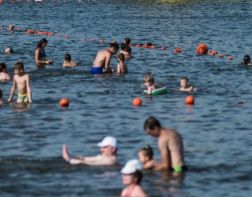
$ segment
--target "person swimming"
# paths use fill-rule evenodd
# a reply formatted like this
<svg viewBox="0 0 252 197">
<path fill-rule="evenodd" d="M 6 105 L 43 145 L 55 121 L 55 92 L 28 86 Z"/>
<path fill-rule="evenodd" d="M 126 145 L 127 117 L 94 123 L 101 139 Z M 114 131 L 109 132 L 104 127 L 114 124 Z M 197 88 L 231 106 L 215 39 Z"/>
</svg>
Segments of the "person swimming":
<svg viewBox="0 0 252 197">
<path fill-rule="evenodd" d="M 244 55 L 243 59 L 243 63 L 247 66 L 251 66 L 252 64 L 250 62 L 251 60 L 249 55 Z"/>
<path fill-rule="evenodd" d="M 73 67 L 77 66 L 77 63 L 73 61 L 72 62 L 71 55 L 68 53 L 67 52 L 64 56 L 63 68 L 64 67 Z"/>
</svg>

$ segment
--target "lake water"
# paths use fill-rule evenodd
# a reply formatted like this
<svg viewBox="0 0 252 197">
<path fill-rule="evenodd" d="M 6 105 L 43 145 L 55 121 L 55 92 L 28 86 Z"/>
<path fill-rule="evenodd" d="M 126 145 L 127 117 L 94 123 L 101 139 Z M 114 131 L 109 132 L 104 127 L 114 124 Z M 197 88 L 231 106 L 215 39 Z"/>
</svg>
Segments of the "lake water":
<svg viewBox="0 0 252 197">
<path fill-rule="evenodd" d="M 24 61 L 26 71 L 30 74 L 33 97 L 33 105 L 22 110 L 13 105 L 5 104 L 0 110 L 0 196 L 106 196 L 110 197 L 119 196 L 122 188 L 120 169 L 126 161 L 137 157 L 137 150 L 149 143 L 154 149 L 156 159 L 160 158 L 155 139 L 146 135 L 143 130 L 143 122 L 150 115 L 156 116 L 165 127 L 174 128 L 183 136 L 185 148 L 185 159 L 190 170 L 180 179 L 157 172 L 146 172 L 142 184 L 149 196 L 251 196 L 252 170 L 252 93 L 252 68 L 246 68 L 240 64 L 244 54 L 252 54 L 252 1 L 176 1 L 172 3 L 153 1 L 115 1 L 111 0 L 103 1 L 45 1 L 41 3 L 29 2 L 7 3 L 0 4 L 0 25 L 4 27 L 0 32 L 0 62 L 6 62 L 10 75 L 13 71 L 13 64 L 19 60 Z M 121 76 L 114 75 L 92 76 L 88 72 L 98 50 L 106 47 L 111 40 L 122 42 L 125 37 L 130 37 L 135 44 L 150 42 L 159 47 L 168 47 L 167 50 L 132 48 L 134 58 L 128 62 L 129 75 Z M 107 167 L 71 166 L 61 159 L 61 146 L 66 143 L 73 155 L 94 155 L 100 153 L 96 145 L 106 135 L 112 135 L 118 138 L 119 144 L 118 156 L 121 166 Z M 54 60 L 54 65 L 39 70 L 34 66 L 33 51 L 37 43 L 42 37 L 38 35 L 28 35 L 23 32 L 10 33 L 5 29 L 11 23 L 23 29 L 35 29 L 54 32 L 54 36 L 48 37 L 47 56 Z M 157 81 L 167 86 L 170 91 L 167 95 L 145 98 L 143 94 L 143 75 L 150 70 Z M 180 77 L 186 75 L 197 89 L 195 106 L 190 107 L 184 105 L 185 94 L 178 91 Z M 195 56 L 195 48 L 199 42 L 206 42 L 210 49 L 215 49 L 221 54 L 226 54 L 225 58 L 206 56 Z M 71 53 L 73 59 L 80 63 L 79 68 L 65 69 L 61 67 L 65 51 Z M 71 101 L 69 108 L 63 109 L 58 106 L 58 100 L 62 97 L 68 97 Z M 142 97 L 143 107 L 133 107 L 130 101 L 135 97 Z M 0 84 L 4 94 L 4 99 L 7 100 L 11 83 Z M 6 46 L 12 46 L 16 54 L 6 56 L 2 51 Z M 175 55 L 171 52 L 177 47 L 182 47 L 182 53 Z M 114 57 L 110 65 L 117 65 Z M 233 61 L 226 60 L 229 55 L 233 57 Z M 106 43 L 99 43 L 102 39 Z"/>
</svg>

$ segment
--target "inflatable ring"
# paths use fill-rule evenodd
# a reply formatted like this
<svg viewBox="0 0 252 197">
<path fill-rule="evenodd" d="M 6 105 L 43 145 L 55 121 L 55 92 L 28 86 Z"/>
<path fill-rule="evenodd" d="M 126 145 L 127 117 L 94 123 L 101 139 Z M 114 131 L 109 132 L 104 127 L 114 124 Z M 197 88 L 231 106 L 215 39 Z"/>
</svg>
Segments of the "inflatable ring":
<svg viewBox="0 0 252 197">
<path fill-rule="evenodd" d="M 165 87 L 161 87 L 163 88 L 159 88 L 152 91 L 151 95 L 155 96 L 158 95 L 167 94 L 168 92 L 167 88 Z M 147 90 L 144 90 L 144 93 L 147 94 Z"/>
</svg>

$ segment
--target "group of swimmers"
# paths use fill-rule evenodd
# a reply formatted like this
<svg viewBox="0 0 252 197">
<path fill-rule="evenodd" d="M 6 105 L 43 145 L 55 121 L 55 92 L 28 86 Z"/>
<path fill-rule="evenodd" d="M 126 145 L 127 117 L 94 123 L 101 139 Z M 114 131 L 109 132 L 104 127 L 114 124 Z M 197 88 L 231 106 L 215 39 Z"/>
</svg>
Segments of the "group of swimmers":
<svg viewBox="0 0 252 197">
<path fill-rule="evenodd" d="M 161 161 L 154 160 L 153 155 L 154 155 L 151 146 L 147 145 L 147 146 L 140 149 L 138 153 L 138 159 L 129 160 L 121 170 L 122 176 L 122 183 L 126 186 L 121 193 L 121 197 L 146 197 L 147 195 L 143 188 L 140 186 L 143 175 L 142 170 L 154 170 L 172 172 L 179 177 L 187 168 L 184 161 L 184 151 L 183 140 L 180 134 L 175 131 L 174 130 L 162 127 L 159 121 L 154 117 L 150 116 L 150 117 L 146 119 L 143 126 L 146 133 L 147 134 L 158 139 L 157 143 L 160 153 L 161 157 Z M 95 166 L 104 166 L 113 165 L 117 164 L 117 141 L 115 137 L 111 136 L 107 136 L 96 146 L 100 147 L 100 154 L 96 156 L 87 156 L 76 157 L 70 156 L 67 146 L 65 145 L 62 146 L 62 156 L 65 161 L 73 165 L 79 164 L 83 164 Z"/>
</svg>

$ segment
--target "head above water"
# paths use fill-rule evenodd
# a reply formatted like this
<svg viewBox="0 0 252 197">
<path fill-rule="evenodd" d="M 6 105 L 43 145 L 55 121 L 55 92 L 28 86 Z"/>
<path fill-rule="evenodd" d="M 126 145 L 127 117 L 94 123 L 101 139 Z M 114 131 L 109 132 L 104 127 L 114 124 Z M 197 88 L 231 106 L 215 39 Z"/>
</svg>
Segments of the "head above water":
<svg viewBox="0 0 252 197">
<path fill-rule="evenodd" d="M 186 87 L 188 86 L 189 80 L 187 77 L 184 76 L 180 78 L 180 86 L 185 88 Z"/>
<path fill-rule="evenodd" d="M 130 45 L 131 41 L 131 39 L 130 38 L 126 38 L 125 37 L 124 42 L 126 45 Z"/>
<path fill-rule="evenodd" d="M 72 61 L 71 60 L 71 55 L 68 53 L 67 52 L 64 56 L 64 60 L 68 62 Z"/>
<path fill-rule="evenodd" d="M 146 73 L 148 74 L 145 74 L 144 78 L 144 82 L 147 83 L 154 83 L 154 78 L 152 74 L 150 73 Z"/>
<path fill-rule="evenodd" d="M 7 47 L 6 49 L 5 47 L 4 53 L 7 54 L 12 54 L 14 52 L 12 48 L 11 47 Z"/>
<path fill-rule="evenodd" d="M 110 42 L 110 47 L 112 54 L 116 54 L 119 48 L 119 45 L 115 42 L 111 43 Z"/>
<path fill-rule="evenodd" d="M 24 71 L 24 66 L 23 62 L 16 62 L 14 65 L 14 73 L 20 75 L 18 74 L 22 74 Z"/>
<path fill-rule="evenodd" d="M 144 125 L 144 129 L 148 135 L 150 135 L 154 137 L 158 137 L 160 135 L 160 131 L 162 127 L 160 123 L 155 117 L 151 116 L 145 120 Z"/>
<path fill-rule="evenodd" d="M 127 53 L 131 53 L 131 49 L 127 44 L 123 43 L 121 45 L 121 50 L 127 52 Z"/>
<path fill-rule="evenodd" d="M 6 65 L 5 63 L 0 63 L 0 72 L 5 72 L 7 70 Z"/>
<path fill-rule="evenodd" d="M 154 159 L 153 158 L 153 154 L 154 155 L 152 147 L 149 145 L 147 145 L 147 146 L 140 149 L 139 152 L 142 152 L 144 156 L 148 158 L 150 160 Z"/>
<path fill-rule="evenodd" d="M 250 63 L 250 56 L 248 55 L 244 55 L 243 60 L 244 64 L 246 64 L 246 65 Z"/>
<path fill-rule="evenodd" d="M 124 166 L 121 171 L 121 172 L 123 175 L 123 182 L 125 185 L 136 184 L 140 184 L 142 179 L 143 175 L 141 171 L 143 168 L 142 164 L 136 159 L 132 159 L 134 160 L 129 160 Z"/>
<path fill-rule="evenodd" d="M 116 154 L 117 150 L 117 141 L 115 137 L 110 136 L 106 136 L 106 138 L 105 136 L 101 142 L 97 144 L 101 149 L 101 151 L 103 154 L 110 155 Z"/>
<path fill-rule="evenodd" d="M 123 53 L 119 53 L 118 58 L 120 61 L 124 62 L 125 60 L 125 55 Z"/>
<path fill-rule="evenodd" d="M 38 42 L 37 47 L 37 48 L 41 48 L 45 47 L 48 42 L 47 39 L 43 38 Z"/>
</svg>

